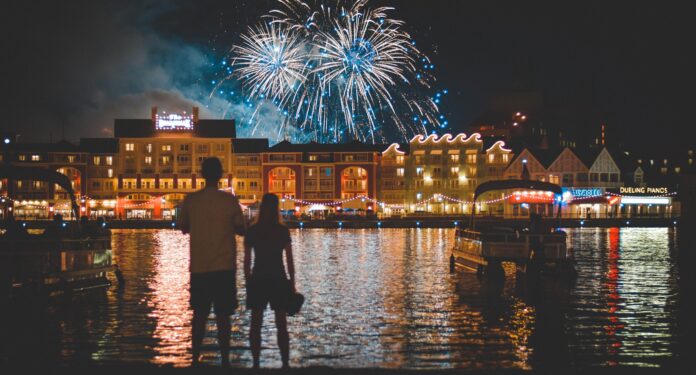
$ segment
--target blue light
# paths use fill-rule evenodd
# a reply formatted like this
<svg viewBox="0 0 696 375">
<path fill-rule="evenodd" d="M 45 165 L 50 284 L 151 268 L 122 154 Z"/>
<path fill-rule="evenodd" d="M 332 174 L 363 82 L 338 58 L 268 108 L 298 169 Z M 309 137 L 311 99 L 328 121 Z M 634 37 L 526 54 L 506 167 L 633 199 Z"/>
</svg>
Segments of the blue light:
<svg viewBox="0 0 696 375">
<path fill-rule="evenodd" d="M 62 225 L 62 227 L 66 227 L 67 225 L 67 223 L 63 222 Z"/>
<path fill-rule="evenodd" d="M 381 226 L 381 222 L 379 222 L 378 221 L 377 226 Z"/>
<path fill-rule="evenodd" d="M 677 221 L 673 221 L 673 224 L 676 225 L 677 225 Z"/>
<path fill-rule="evenodd" d="M 226 65 L 226 60 L 223 60 L 222 63 L 222 65 Z"/>
<path fill-rule="evenodd" d="M 176 223 L 174 222 L 173 223 L 172 221 L 171 226 L 173 229 L 176 225 Z M 102 225 L 105 226 L 105 223 Z"/>
<path fill-rule="evenodd" d="M 213 80 L 212 79 L 211 84 L 215 85 L 213 84 L 216 84 L 216 82 L 217 81 Z"/>
<path fill-rule="evenodd" d="M 447 121 L 443 121 L 445 122 L 442 124 L 447 125 L 448 125 L 448 120 L 445 120 Z"/>
<path fill-rule="evenodd" d="M 584 225 L 584 221 L 582 219 L 580 222 L 581 227 L 582 226 Z"/>
<path fill-rule="evenodd" d="M 430 69 L 434 69 L 434 65 L 432 63 L 430 66 Z"/>
<path fill-rule="evenodd" d="M 11 142 L 10 138 L 5 138 L 4 141 L 5 144 L 9 144 Z"/>
<path fill-rule="evenodd" d="M 458 221 L 454 221 L 454 225 L 457 226 L 458 226 Z"/>
<path fill-rule="evenodd" d="M 446 90 L 445 88 L 443 91 L 444 94 L 447 94 L 448 92 L 447 88 Z"/>
<path fill-rule="evenodd" d="M 338 225 L 341 226 L 342 226 L 342 222 L 338 222 Z"/>
<path fill-rule="evenodd" d="M 22 223 L 22 226 L 25 227 L 26 227 L 26 223 Z"/>
<path fill-rule="evenodd" d="M 414 116 L 413 119 L 413 121 L 418 121 L 418 117 L 416 116 Z"/>
<path fill-rule="evenodd" d="M 106 222 L 102 223 L 102 227 L 106 227 L 106 223 L 104 223 Z M 174 224 L 173 222 L 172 224 Z"/>
<path fill-rule="evenodd" d="M 303 228 L 304 223 L 302 222 L 299 223 L 301 228 L 302 226 Z"/>
<path fill-rule="evenodd" d="M 436 104 L 440 103 L 440 100 L 439 99 L 435 99 L 434 101 Z"/>
<path fill-rule="evenodd" d="M 444 115 L 440 115 L 439 118 L 442 120 L 444 120 Z"/>
<path fill-rule="evenodd" d="M 420 226 L 420 222 L 418 220 L 416 223 L 417 226 Z"/>
<path fill-rule="evenodd" d="M 421 77 L 421 74 L 417 74 L 416 78 L 419 79 L 421 79 L 422 75 Z"/>
<path fill-rule="evenodd" d="M 629 225 L 630 223 L 630 221 L 626 221 L 626 224 Z"/>
</svg>

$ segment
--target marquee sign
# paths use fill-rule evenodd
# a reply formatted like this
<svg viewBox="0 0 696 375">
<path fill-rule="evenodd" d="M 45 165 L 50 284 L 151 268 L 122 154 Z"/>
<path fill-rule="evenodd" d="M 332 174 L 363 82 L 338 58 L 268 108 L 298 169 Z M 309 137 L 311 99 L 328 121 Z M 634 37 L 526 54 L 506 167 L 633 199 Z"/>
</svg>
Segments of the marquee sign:
<svg viewBox="0 0 696 375">
<path fill-rule="evenodd" d="M 563 188 L 563 193 L 568 192 L 574 198 L 581 198 L 601 196 L 604 195 L 604 188 Z"/>
<path fill-rule="evenodd" d="M 157 115 L 155 119 L 155 129 L 165 131 L 188 131 L 193 130 L 194 126 L 193 117 L 191 116 L 175 114 L 170 114 L 163 116 Z"/>
<path fill-rule="evenodd" d="M 669 188 L 665 187 L 619 187 L 619 194 L 642 195 L 665 195 L 670 193 Z"/>
</svg>

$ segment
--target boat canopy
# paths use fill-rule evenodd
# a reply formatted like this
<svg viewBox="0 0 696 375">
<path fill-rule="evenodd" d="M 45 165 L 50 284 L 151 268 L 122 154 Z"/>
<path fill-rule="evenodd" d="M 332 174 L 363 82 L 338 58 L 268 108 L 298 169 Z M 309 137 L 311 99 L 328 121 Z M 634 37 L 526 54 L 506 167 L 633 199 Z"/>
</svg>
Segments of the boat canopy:
<svg viewBox="0 0 696 375">
<path fill-rule="evenodd" d="M 73 212 L 75 217 L 79 217 L 79 207 L 77 203 L 70 179 L 65 175 L 56 171 L 45 168 L 35 167 L 20 167 L 2 163 L 0 166 L 0 179 L 5 178 L 9 180 L 26 180 L 43 181 L 56 184 L 58 185 L 67 191 L 70 197 Z"/>
<path fill-rule="evenodd" d="M 496 180 L 483 183 L 477 186 L 474 196 L 474 202 L 482 194 L 486 192 L 495 190 L 518 189 L 527 189 L 543 191 L 549 191 L 559 195 L 562 194 L 562 188 L 558 185 L 542 181 L 538 181 L 514 179 L 508 180 Z"/>
</svg>

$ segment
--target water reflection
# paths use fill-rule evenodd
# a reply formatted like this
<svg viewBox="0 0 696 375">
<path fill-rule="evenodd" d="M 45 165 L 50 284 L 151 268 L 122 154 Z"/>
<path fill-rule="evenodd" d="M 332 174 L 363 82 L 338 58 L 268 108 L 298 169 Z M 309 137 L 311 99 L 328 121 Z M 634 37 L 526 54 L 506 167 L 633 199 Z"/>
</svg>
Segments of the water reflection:
<svg viewBox="0 0 696 375">
<path fill-rule="evenodd" d="M 572 288 L 562 284 L 532 288 L 507 264 L 504 284 L 482 284 L 473 273 L 449 274 L 448 263 L 454 233 L 451 229 L 292 230 L 299 290 L 306 296 L 304 311 L 290 320 L 292 366 L 313 366 L 410 368 L 536 368 L 575 365 L 660 365 L 674 355 L 677 342 L 676 306 L 678 298 L 675 233 L 669 229 L 584 229 L 569 230 L 569 245 L 575 249 L 579 274 Z M 18 304 L 11 317 L 2 316 L 4 337 L 2 360 L 11 363 L 28 360 L 22 350 L 37 342 L 25 336 L 39 337 L 39 361 L 45 364 L 121 361 L 144 361 L 182 366 L 190 362 L 190 317 L 188 306 L 188 238 L 175 231 L 115 230 L 113 244 L 115 261 L 119 264 L 127 281 L 126 289 L 76 296 L 71 303 L 52 302 L 20 315 Z M 238 278 L 240 313 L 233 316 L 232 362 L 244 367 L 252 365 L 247 340 L 249 314 L 244 308 L 244 287 L 241 273 Z M 276 348 L 273 318 L 269 311 L 264 329 L 263 366 L 280 366 L 280 355 Z M 218 363 L 212 318 L 204 345 L 207 362 Z M 19 320 L 30 328 L 25 332 L 13 326 Z"/>
</svg>

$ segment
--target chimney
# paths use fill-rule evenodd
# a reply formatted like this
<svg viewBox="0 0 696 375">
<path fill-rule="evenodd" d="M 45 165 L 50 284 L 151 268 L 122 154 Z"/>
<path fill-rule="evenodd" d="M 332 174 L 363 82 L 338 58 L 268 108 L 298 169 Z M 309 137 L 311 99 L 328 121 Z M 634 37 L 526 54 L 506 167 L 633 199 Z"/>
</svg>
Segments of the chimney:
<svg viewBox="0 0 696 375">
<path fill-rule="evenodd" d="M 154 107 L 151 107 L 151 119 L 153 123 L 156 123 L 156 120 L 158 108 L 156 106 L 152 106 Z"/>
<path fill-rule="evenodd" d="M 199 116 L 199 107 L 195 106 L 194 106 L 192 110 L 193 122 L 195 124 L 199 123 L 198 122 Z"/>
</svg>

